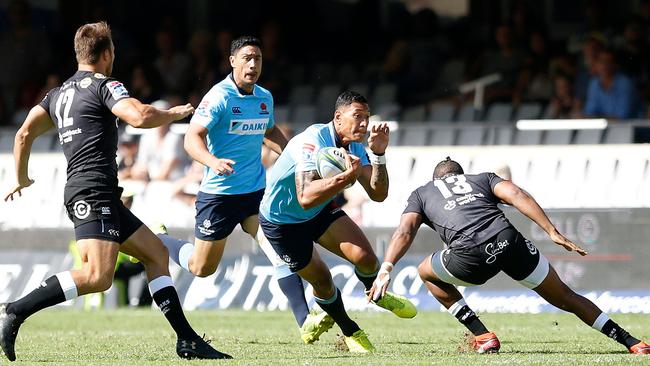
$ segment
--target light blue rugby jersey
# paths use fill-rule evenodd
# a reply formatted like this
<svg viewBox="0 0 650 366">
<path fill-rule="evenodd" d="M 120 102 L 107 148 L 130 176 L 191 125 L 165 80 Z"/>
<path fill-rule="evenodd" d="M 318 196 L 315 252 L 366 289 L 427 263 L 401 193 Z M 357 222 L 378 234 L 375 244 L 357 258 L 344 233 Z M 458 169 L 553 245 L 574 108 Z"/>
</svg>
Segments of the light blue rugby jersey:
<svg viewBox="0 0 650 366">
<path fill-rule="evenodd" d="M 273 98 L 269 91 L 255 84 L 252 95 L 241 94 L 230 75 L 214 86 L 204 97 L 191 119 L 191 123 L 196 123 L 208 129 L 207 139 L 207 147 L 210 152 L 219 158 L 227 158 L 236 162 L 233 166 L 235 173 L 228 176 L 218 174 L 210 168 L 205 167 L 203 179 L 199 190 L 206 193 L 229 195 L 250 193 L 265 188 L 265 170 L 261 162 L 261 148 L 266 130 L 274 126 L 273 107 Z"/>
<path fill-rule="evenodd" d="M 295 180 L 295 173 L 316 170 L 316 156 L 319 150 L 324 147 L 337 147 L 333 123 L 326 124 L 314 124 L 301 133 L 292 138 L 270 171 L 267 180 L 267 187 L 260 208 L 260 213 L 269 221 L 276 224 L 288 224 L 304 222 L 316 216 L 331 200 L 316 207 L 307 210 L 301 207 L 297 199 Z M 361 143 L 351 142 L 348 147 L 348 151 L 353 155 L 360 157 L 362 165 L 370 165 L 365 148 Z"/>
</svg>

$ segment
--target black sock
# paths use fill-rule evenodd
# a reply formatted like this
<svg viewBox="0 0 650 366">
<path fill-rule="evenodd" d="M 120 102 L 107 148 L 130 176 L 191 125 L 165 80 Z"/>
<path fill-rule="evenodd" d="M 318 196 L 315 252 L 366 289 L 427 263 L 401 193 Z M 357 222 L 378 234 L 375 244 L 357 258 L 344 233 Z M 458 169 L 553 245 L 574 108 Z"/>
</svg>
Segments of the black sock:
<svg viewBox="0 0 650 366">
<path fill-rule="evenodd" d="M 309 313 L 309 309 L 304 296 L 304 288 L 302 280 L 295 272 L 289 276 L 279 279 L 278 283 L 282 291 L 287 298 L 292 311 L 297 323 L 301 327 Z"/>
<path fill-rule="evenodd" d="M 632 336 L 615 322 L 610 319 L 603 325 L 601 332 L 607 336 L 615 340 L 621 344 L 627 347 L 628 349 L 641 341 Z"/>
<path fill-rule="evenodd" d="M 335 294 L 332 298 L 324 300 L 316 297 L 316 301 L 322 309 L 330 315 L 339 326 L 345 336 L 350 336 L 360 329 L 358 325 L 353 321 L 349 317 L 345 310 L 340 292 L 337 287 Z"/>
<path fill-rule="evenodd" d="M 454 316 L 458 319 L 458 321 L 464 325 L 473 335 L 478 336 L 484 334 L 489 332 L 484 325 L 479 319 L 473 311 L 467 305 L 463 305 Z"/>
<path fill-rule="evenodd" d="M 35 313 L 43 309 L 66 301 L 65 295 L 57 277 L 53 276 L 48 278 L 37 288 L 22 298 L 14 302 L 8 304 L 7 311 L 15 314 L 24 320 L 25 319 Z"/>
<path fill-rule="evenodd" d="M 355 274 L 359 281 L 363 283 L 364 286 L 366 291 L 370 290 L 373 284 L 373 283 L 377 276 L 378 271 L 374 271 L 376 272 L 369 274 L 361 273 L 355 266 Z"/>
<path fill-rule="evenodd" d="M 183 312 L 179 298 L 175 289 L 173 286 L 166 286 L 153 293 L 152 296 L 154 300 L 180 339 L 191 339 L 199 337 L 189 324 Z"/>
</svg>

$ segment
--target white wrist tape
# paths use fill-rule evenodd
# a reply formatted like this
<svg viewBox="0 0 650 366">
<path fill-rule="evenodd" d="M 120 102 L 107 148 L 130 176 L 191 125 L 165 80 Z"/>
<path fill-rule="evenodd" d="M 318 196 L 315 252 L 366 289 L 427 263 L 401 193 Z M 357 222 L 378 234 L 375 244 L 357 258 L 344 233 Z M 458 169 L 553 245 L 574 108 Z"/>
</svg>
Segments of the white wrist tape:
<svg viewBox="0 0 650 366">
<path fill-rule="evenodd" d="M 383 262 L 378 272 L 378 274 L 383 273 L 388 273 L 392 271 L 394 265 L 390 262 Z"/>
<path fill-rule="evenodd" d="M 379 155 L 374 154 L 372 151 L 368 154 L 371 164 L 376 165 L 385 165 L 386 163 L 386 158 L 385 154 Z"/>
</svg>

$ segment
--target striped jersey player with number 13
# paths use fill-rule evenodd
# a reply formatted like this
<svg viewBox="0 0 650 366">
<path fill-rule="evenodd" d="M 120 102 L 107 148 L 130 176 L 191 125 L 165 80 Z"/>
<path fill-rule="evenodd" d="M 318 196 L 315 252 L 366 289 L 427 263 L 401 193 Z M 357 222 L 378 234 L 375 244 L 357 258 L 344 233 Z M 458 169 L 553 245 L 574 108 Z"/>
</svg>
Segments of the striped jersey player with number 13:
<svg viewBox="0 0 650 366">
<path fill-rule="evenodd" d="M 365 333 L 346 313 L 339 290 L 335 287 L 329 270 L 312 244 L 317 242 L 333 253 L 355 264 L 355 273 L 366 289 L 370 289 L 379 269 L 378 260 L 363 232 L 341 209 L 332 204 L 333 197 L 350 184 L 359 181 L 373 201 L 384 201 L 388 192 L 388 177 L 384 153 L 389 141 L 388 129 L 385 124 L 372 126 L 368 140 L 368 146 L 372 153 L 369 159 L 362 142 L 368 132 L 369 110 L 366 99 L 356 92 L 346 91 L 337 98 L 333 121 L 327 124 L 314 124 L 291 140 L 276 162 L 268 177 L 267 188 L 260 207 L 260 224 L 265 235 L 277 253 L 289 266 L 292 272 L 297 273 L 312 285 L 316 301 L 334 320 L 341 328 L 350 351 L 363 353 L 374 350 Z M 319 162 L 317 158 L 319 150 L 328 147 L 338 147 L 345 150 L 346 171 L 325 179 L 318 174 Z M 415 316 L 417 310 L 407 299 L 387 292 L 376 304 L 394 312 L 398 316 L 408 318 Z"/>
</svg>

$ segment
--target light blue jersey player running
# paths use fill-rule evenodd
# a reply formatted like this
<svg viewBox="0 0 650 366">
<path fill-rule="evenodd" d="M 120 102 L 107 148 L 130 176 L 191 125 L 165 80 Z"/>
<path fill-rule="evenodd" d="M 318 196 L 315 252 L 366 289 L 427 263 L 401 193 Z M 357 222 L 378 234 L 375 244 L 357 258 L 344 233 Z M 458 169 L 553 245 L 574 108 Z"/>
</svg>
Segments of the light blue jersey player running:
<svg viewBox="0 0 650 366">
<path fill-rule="evenodd" d="M 268 185 L 260 209 L 260 223 L 264 234 L 280 257 L 288 264 L 291 271 L 297 273 L 312 285 L 316 301 L 334 320 L 340 327 L 345 337 L 345 342 L 351 352 L 365 353 L 374 350 L 365 333 L 346 313 L 339 290 L 335 287 L 329 270 L 312 243 L 317 242 L 330 251 L 354 264 L 357 277 L 368 291 L 371 287 L 380 267 L 376 256 L 361 229 L 339 208 L 332 203 L 333 198 L 348 185 L 358 180 L 373 201 L 384 201 L 388 192 L 388 177 L 384 155 L 388 142 L 388 127 L 384 124 L 377 125 L 370 129 L 368 147 L 372 153 L 369 158 L 364 147 L 361 143 L 368 131 L 369 110 L 366 98 L 356 92 L 346 91 L 337 98 L 333 122 L 313 125 L 290 141 L 272 169 L 268 178 Z M 322 178 L 317 174 L 316 155 L 322 147 L 341 147 L 345 152 L 347 170 L 331 178 Z M 417 312 L 413 304 L 403 297 L 387 293 L 375 303 L 403 318 L 413 318 Z"/>
<path fill-rule="evenodd" d="M 230 61 L 234 71 L 206 94 L 196 110 L 185 138 L 185 148 L 192 158 L 205 165 L 205 172 L 196 200 L 195 243 L 190 243 L 170 237 L 164 233 L 159 234 L 172 259 L 182 267 L 199 277 L 207 277 L 215 272 L 222 257 L 227 238 L 238 224 L 258 242 L 267 256 L 273 264 L 280 287 L 288 300 L 301 331 L 301 336 L 306 343 L 314 342 L 319 336 L 333 325 L 333 321 L 326 313 L 310 314 L 304 295 L 302 280 L 288 269 L 286 264 L 279 259 L 259 230 L 258 213 L 265 186 L 265 170 L 261 162 L 261 145 L 265 144 L 279 155 L 288 141 L 274 123 L 273 110 L 273 99 L 270 92 L 256 84 L 262 70 L 262 55 L 260 41 L 253 37 L 242 37 L 232 42 Z"/>
</svg>

